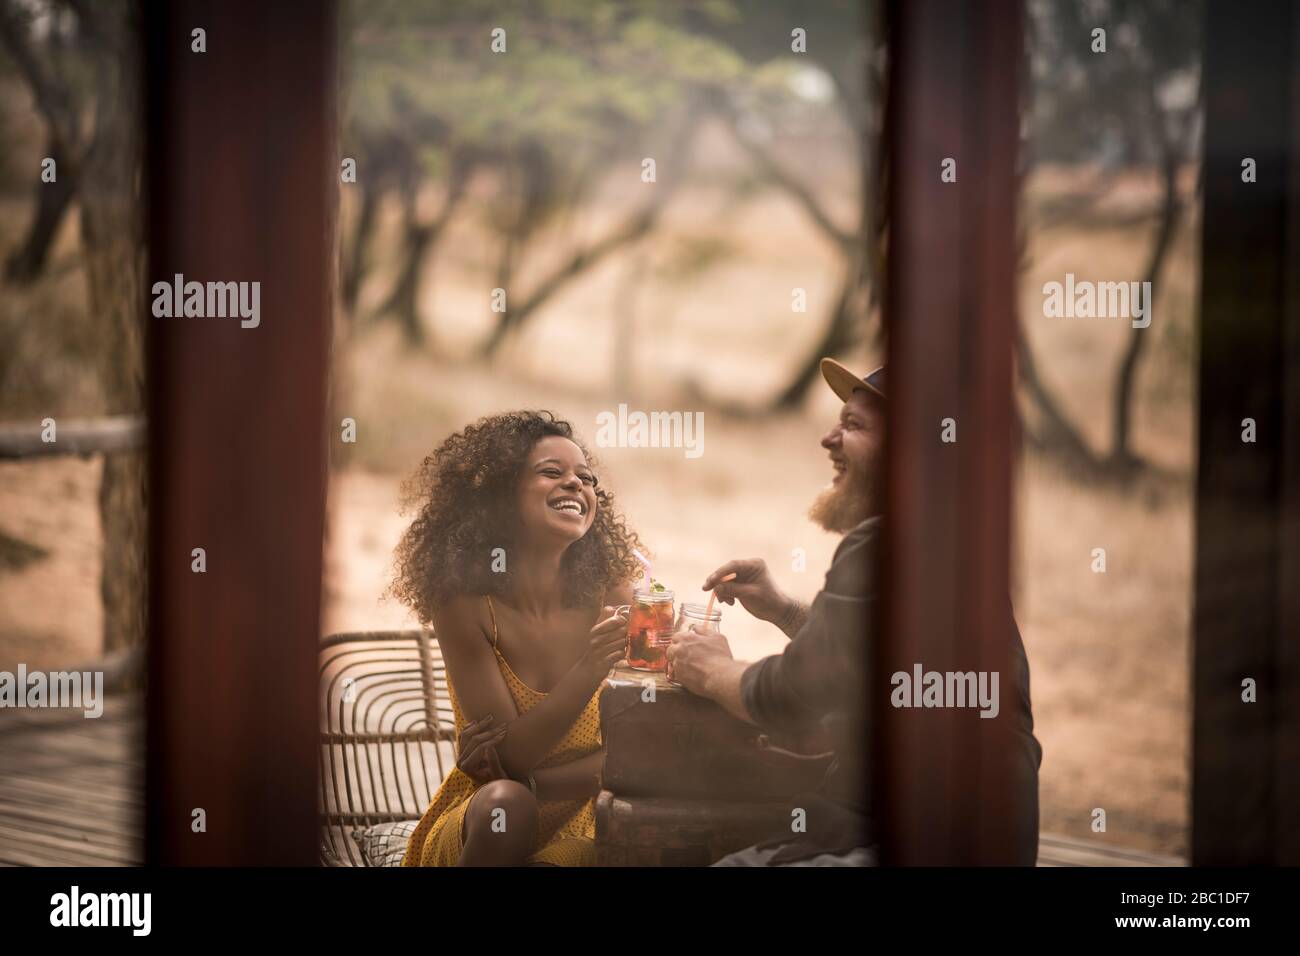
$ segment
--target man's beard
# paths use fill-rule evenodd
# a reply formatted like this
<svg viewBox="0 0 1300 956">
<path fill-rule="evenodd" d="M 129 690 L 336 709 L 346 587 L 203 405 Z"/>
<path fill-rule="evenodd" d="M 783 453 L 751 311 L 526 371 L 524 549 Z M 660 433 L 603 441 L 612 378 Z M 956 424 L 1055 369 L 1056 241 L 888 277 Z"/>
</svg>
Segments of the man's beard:
<svg viewBox="0 0 1300 956">
<path fill-rule="evenodd" d="M 818 494 L 809 510 L 808 517 L 825 530 L 834 533 L 846 533 L 875 513 L 876 482 L 873 476 L 878 472 L 873 461 L 862 471 L 852 470 L 844 472 L 844 479 L 839 483 L 828 487 Z"/>
</svg>

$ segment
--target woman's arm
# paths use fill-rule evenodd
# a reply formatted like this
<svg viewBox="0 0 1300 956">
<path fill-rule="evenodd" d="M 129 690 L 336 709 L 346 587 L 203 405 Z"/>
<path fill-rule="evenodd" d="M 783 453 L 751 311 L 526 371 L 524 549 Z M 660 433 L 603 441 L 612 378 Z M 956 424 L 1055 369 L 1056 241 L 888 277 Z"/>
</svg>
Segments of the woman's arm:
<svg viewBox="0 0 1300 956">
<path fill-rule="evenodd" d="M 538 800 L 568 800 L 585 799 L 597 795 L 602 787 L 600 778 L 603 762 L 603 752 L 597 751 L 564 764 L 535 770 L 533 774 L 537 787 Z"/>
<path fill-rule="evenodd" d="M 598 794 L 601 788 L 601 774 L 603 766 L 603 751 L 597 751 L 564 764 L 535 770 L 533 774 L 537 787 L 537 797 L 542 800 L 570 800 L 590 798 Z M 606 593 L 604 600 L 607 606 L 630 605 L 633 599 L 633 588 L 628 584 L 613 588 Z"/>
<path fill-rule="evenodd" d="M 582 711 L 608 672 L 610 664 L 595 668 L 578 662 L 544 699 L 525 714 L 513 720 L 505 737 L 497 746 L 497 753 L 506 772 L 512 779 L 521 779 L 532 771 L 564 736 Z"/>
<path fill-rule="evenodd" d="M 459 701 L 464 721 L 471 723 L 491 715 L 493 719 L 485 725 L 497 729 L 517 718 L 517 712 L 513 698 L 503 678 L 490 642 L 481 622 L 479 602 L 470 597 L 458 597 L 434 612 L 432 623 L 447 670 L 448 677 Z"/>
<path fill-rule="evenodd" d="M 456 600 L 434 619 L 443 643 L 442 628 L 450 639 L 443 645 L 444 659 L 467 721 L 492 713 L 495 719 L 492 725 L 510 724 L 504 739 L 495 746 L 505 772 L 513 779 L 522 779 L 536 767 L 570 728 L 625 647 L 626 618 L 607 616 L 592 631 L 588 650 L 536 707 L 520 717 L 501 674 L 497 661 L 469 598 Z"/>
</svg>

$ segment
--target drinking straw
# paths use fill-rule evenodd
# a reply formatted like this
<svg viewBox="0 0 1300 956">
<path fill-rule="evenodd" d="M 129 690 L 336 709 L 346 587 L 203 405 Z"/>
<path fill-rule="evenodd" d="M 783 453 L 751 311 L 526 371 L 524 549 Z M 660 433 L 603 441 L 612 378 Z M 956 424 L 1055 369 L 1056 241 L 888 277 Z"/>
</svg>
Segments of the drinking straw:
<svg viewBox="0 0 1300 956">
<path fill-rule="evenodd" d="M 651 588 L 651 563 L 639 550 L 633 549 L 633 553 L 637 560 L 642 564 L 644 575 L 644 590 L 649 592 Z"/>
<path fill-rule="evenodd" d="M 710 591 L 710 596 L 706 606 L 705 615 L 704 614 L 706 626 L 708 626 L 709 621 L 717 593 L 717 585 Z M 737 576 L 737 572 L 731 572 L 723 577 L 718 583 L 718 585 L 734 580 Z"/>
</svg>

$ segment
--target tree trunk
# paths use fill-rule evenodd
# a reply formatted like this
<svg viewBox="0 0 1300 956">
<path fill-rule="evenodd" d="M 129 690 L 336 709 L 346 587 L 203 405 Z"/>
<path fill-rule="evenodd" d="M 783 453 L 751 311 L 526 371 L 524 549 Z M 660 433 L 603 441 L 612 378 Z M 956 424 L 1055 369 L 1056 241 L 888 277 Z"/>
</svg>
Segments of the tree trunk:
<svg viewBox="0 0 1300 956">
<path fill-rule="evenodd" d="M 884 256 L 887 233 L 886 185 L 889 119 L 885 82 L 873 64 L 880 51 L 874 31 L 868 28 L 864 38 L 866 52 L 858 65 L 857 85 L 834 74 L 840 104 L 848 124 L 855 130 L 859 149 L 860 188 L 857 224 L 853 234 L 838 243 L 843 255 L 844 276 L 826 330 L 771 406 L 775 410 L 788 410 L 801 404 L 810 387 L 819 380 L 821 358 L 846 350 L 862 340 L 875 305 L 883 299 Z M 826 229 L 824 216 L 812 215 L 812 219 L 831 240 L 839 234 L 834 227 Z M 877 327 L 878 344 L 884 340 L 884 322 Z M 874 116 L 867 111 L 870 103 L 876 104 Z M 802 202 L 811 215 L 814 204 Z"/>
<path fill-rule="evenodd" d="M 5 267 L 6 278 L 17 284 L 28 284 L 42 272 L 51 246 L 76 191 L 77 171 L 73 157 L 59 145 L 55 137 L 50 137 L 45 155 L 55 160 L 57 176 L 54 182 L 49 183 L 38 180 L 35 193 L 36 211 L 25 238 L 9 257 Z"/>
<path fill-rule="evenodd" d="M 129 452 L 105 456 L 100 489 L 101 524 L 104 550 L 101 577 L 101 595 L 104 612 L 103 646 L 105 654 L 124 648 L 143 645 L 146 624 L 146 577 L 145 542 L 147 530 L 145 460 L 142 452 Z M 187 560 L 187 555 L 179 555 L 176 560 Z"/>
<path fill-rule="evenodd" d="M 28 86 L 35 106 L 43 118 L 47 128 L 46 156 L 56 161 L 57 178 L 54 183 L 36 182 L 36 214 L 27 236 L 6 262 L 5 272 L 8 279 L 21 283 L 30 281 L 40 272 L 52 241 L 76 188 L 78 179 L 78 159 L 82 151 L 81 116 L 78 99 L 58 72 L 50 68 L 48 53 L 33 45 L 25 4 L 10 0 L 0 3 L 0 42 Z"/>
<path fill-rule="evenodd" d="M 402 326 L 407 343 L 412 346 L 422 345 L 427 337 L 418 317 L 419 291 L 431 271 L 424 264 L 431 250 L 436 246 L 464 195 L 477 161 L 471 154 L 463 153 L 453 156 L 446 194 L 440 209 L 431 223 L 422 221 L 418 213 L 417 184 L 411 183 L 406 194 L 406 208 L 404 218 L 404 257 L 398 278 L 384 305 L 378 310 L 379 314 L 395 314 Z"/>
<path fill-rule="evenodd" d="M 656 185 L 652 199 L 603 237 L 576 251 L 541 281 L 519 305 L 513 305 L 519 298 L 508 298 L 506 311 L 498 314 L 496 324 L 479 351 L 480 358 L 494 358 L 509 336 L 519 331 L 533 314 L 570 283 L 590 270 L 614 252 L 638 242 L 655 229 L 673 194 L 685 177 L 690 161 L 690 149 L 703 118 L 703 111 L 697 103 L 690 107 L 664 153 L 676 157 L 680 167 L 674 175 Z M 511 254 L 517 257 L 519 251 L 517 246 Z"/>
<path fill-rule="evenodd" d="M 422 266 L 434 234 L 429 226 L 419 222 L 414 208 L 415 199 L 411 196 L 404 220 L 403 233 L 403 260 L 398 278 L 382 312 L 392 314 L 398 321 L 408 346 L 415 347 L 422 345 L 425 339 L 424 331 L 419 321 L 418 300 Z"/>
<path fill-rule="evenodd" d="M 609 387 L 611 392 L 619 395 L 634 406 L 638 399 L 639 382 L 635 360 L 635 333 L 637 322 L 636 310 L 637 302 L 650 262 L 649 253 L 643 248 L 631 252 L 628 258 L 628 264 L 618 285 L 612 308 L 614 316 L 614 328 Z"/>
<path fill-rule="evenodd" d="M 1140 465 L 1140 460 L 1130 449 L 1132 404 L 1137 366 L 1151 331 L 1149 327 L 1131 329 L 1129 343 L 1117 374 L 1113 407 L 1112 434 L 1112 446 L 1108 464 L 1117 470 L 1128 471 Z M 1164 196 L 1159 224 L 1144 279 L 1154 291 L 1172 242 L 1173 235 L 1180 218 L 1182 206 L 1178 196 L 1177 183 L 1177 162 L 1175 156 L 1167 154 L 1164 165 Z M 1148 317 L 1152 314 L 1153 301 L 1147 301 Z"/>
<path fill-rule="evenodd" d="M 773 403 L 773 410 L 785 410 L 796 407 L 801 403 L 809 388 L 819 377 L 821 357 L 840 353 L 858 340 L 858 309 L 856 305 L 861 281 L 860 262 L 849 261 L 846 265 L 846 272 L 829 322 L 817 345 L 809 352 L 789 383 Z"/>
<path fill-rule="evenodd" d="M 381 194 L 380 190 L 368 181 L 358 185 L 362 192 L 361 202 L 353 237 L 341 269 L 340 293 L 342 310 L 349 318 L 354 314 L 360 286 L 366 271 L 366 249 L 373 232 Z"/>
<path fill-rule="evenodd" d="M 815 347 L 805 358 L 789 382 L 771 405 L 774 410 L 788 410 L 801 404 L 809 389 L 819 379 L 821 358 L 843 351 L 860 341 L 873 303 L 878 300 L 883 272 L 879 267 L 884 241 L 883 193 L 884 175 L 885 124 L 883 118 L 874 132 L 871 123 L 865 121 L 858 127 L 860 182 L 858 221 L 853 243 L 847 247 L 842 244 L 844 277 L 826 329 Z M 872 89 L 880 102 L 882 90 Z"/>
<path fill-rule="evenodd" d="M 1022 426 L 1022 430 L 1039 449 L 1060 455 L 1071 465 L 1093 472 L 1099 471 L 1100 463 L 1081 434 L 1060 408 L 1038 375 L 1032 349 L 1021 325 L 1017 319 L 1016 339 L 1017 365 L 1020 382 L 1039 409 L 1042 419 L 1039 430 L 1035 433 Z"/>
<path fill-rule="evenodd" d="M 102 322 L 101 377 L 107 414 L 140 414 L 143 409 L 143 267 L 142 226 L 136 186 L 140 157 L 138 54 L 134 4 L 108 4 L 93 7 L 97 33 L 105 42 L 97 52 L 95 131 L 83 165 L 81 180 L 81 229 L 90 311 Z M 143 454 L 134 452 L 106 456 L 101 481 L 100 503 L 103 538 L 102 594 L 104 605 L 104 653 L 144 643 L 146 598 L 145 558 L 146 496 Z"/>
</svg>

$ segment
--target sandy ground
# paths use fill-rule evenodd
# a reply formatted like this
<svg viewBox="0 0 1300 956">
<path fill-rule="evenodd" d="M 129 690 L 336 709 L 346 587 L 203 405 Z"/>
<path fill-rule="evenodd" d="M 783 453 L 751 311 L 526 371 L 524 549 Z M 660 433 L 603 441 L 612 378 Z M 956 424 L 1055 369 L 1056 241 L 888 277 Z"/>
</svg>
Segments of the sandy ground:
<svg viewBox="0 0 1300 956">
<path fill-rule="evenodd" d="M 47 556 L 18 569 L 0 569 L 0 669 L 11 673 L 21 661 L 34 671 L 75 665 L 98 658 L 102 648 L 102 607 L 100 599 L 100 527 L 98 509 L 100 459 L 51 458 L 20 463 L 0 462 L 0 531 L 47 552 Z"/>
<path fill-rule="evenodd" d="M 1190 719 L 1190 583 L 1192 568 L 1192 517 L 1187 492 L 1157 493 L 1133 501 L 1070 484 L 1047 467 L 1030 463 L 1022 471 L 1018 504 L 1018 579 L 1015 606 L 1031 669 L 1031 691 L 1037 735 L 1045 751 L 1039 785 L 1043 828 L 1057 833 L 1180 854 L 1188 851 Z M 1094 834 L 1091 828 L 1095 808 L 1106 810 L 1106 834 Z M 1106 573 L 1092 571 L 1094 548 L 1106 549 Z"/>
</svg>

